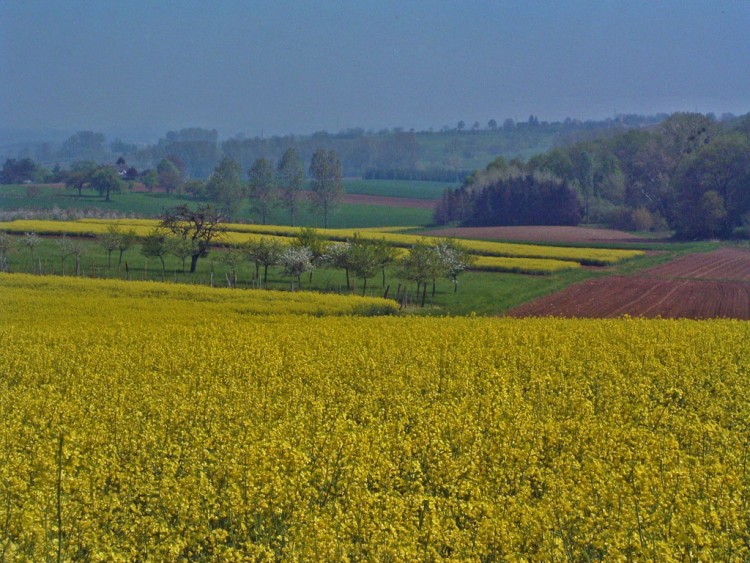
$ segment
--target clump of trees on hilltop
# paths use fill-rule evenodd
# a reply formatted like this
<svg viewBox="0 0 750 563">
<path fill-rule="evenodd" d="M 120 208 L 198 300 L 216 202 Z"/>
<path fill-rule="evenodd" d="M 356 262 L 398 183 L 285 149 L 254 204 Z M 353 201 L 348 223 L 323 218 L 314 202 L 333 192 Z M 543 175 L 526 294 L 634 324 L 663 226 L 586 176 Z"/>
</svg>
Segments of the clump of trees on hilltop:
<svg viewBox="0 0 750 563">
<path fill-rule="evenodd" d="M 467 178 L 459 189 L 446 191 L 434 214 L 437 224 L 455 221 L 468 225 L 576 224 L 580 221 L 639 231 L 671 229 L 681 238 L 750 236 L 750 116 L 718 122 L 711 116 L 694 113 L 676 113 L 658 125 L 647 129 L 635 129 L 605 138 L 559 147 L 523 162 L 516 160 L 507 163 L 501 158 Z"/>
<path fill-rule="evenodd" d="M 466 225 L 484 226 L 491 225 L 577 225 L 581 218 L 580 207 L 575 190 L 565 181 L 557 178 L 548 173 L 528 172 L 514 166 L 510 167 L 499 159 L 485 173 L 476 175 L 459 189 L 446 191 L 435 212 L 436 223 L 458 221 Z"/>
</svg>

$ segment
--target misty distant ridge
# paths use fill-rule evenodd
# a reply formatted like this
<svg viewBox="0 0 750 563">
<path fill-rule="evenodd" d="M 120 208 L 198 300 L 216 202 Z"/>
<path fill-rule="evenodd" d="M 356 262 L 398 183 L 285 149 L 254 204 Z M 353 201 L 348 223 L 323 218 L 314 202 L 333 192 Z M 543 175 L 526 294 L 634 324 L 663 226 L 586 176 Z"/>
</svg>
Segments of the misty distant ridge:
<svg viewBox="0 0 750 563">
<path fill-rule="evenodd" d="M 288 148 L 294 148 L 306 162 L 317 149 L 334 150 L 340 157 L 345 175 L 378 178 L 400 177 L 417 179 L 404 171 L 428 171 L 424 178 L 456 181 L 474 170 L 481 169 L 498 157 L 524 160 L 554 148 L 611 136 L 626 130 L 653 127 L 668 118 L 668 114 L 644 115 L 628 114 L 600 120 L 566 119 L 562 121 L 546 122 L 533 115 L 522 121 L 492 119 L 484 123 L 459 120 L 455 125 L 418 131 L 397 127 L 379 130 L 350 128 L 334 133 L 319 131 L 304 135 L 249 136 L 239 133 L 227 138 L 214 129 L 191 127 L 164 133 L 155 128 L 127 127 L 113 128 L 111 133 L 82 130 L 72 132 L 55 129 L 43 130 L 0 128 L 0 159 L 29 159 L 43 166 L 69 168 L 74 162 L 91 161 L 101 164 L 114 164 L 120 157 L 137 170 L 154 168 L 159 161 L 169 157 L 183 163 L 187 178 L 206 179 L 223 157 L 232 158 L 245 172 L 258 157 L 277 162 Z M 737 116 L 726 113 L 718 117 L 710 113 L 706 116 L 713 121 L 730 121 Z"/>
<path fill-rule="evenodd" d="M 316 134 L 338 135 L 353 132 L 362 132 L 369 135 L 376 135 L 395 130 L 423 133 L 437 133 L 456 129 L 461 120 L 457 120 L 455 124 L 431 127 L 424 129 L 405 127 L 361 127 L 357 126 L 341 128 L 337 131 L 322 130 L 301 132 L 297 131 L 283 133 L 262 131 L 254 133 L 240 130 L 230 133 L 208 124 L 200 125 L 186 125 L 182 127 L 150 126 L 129 126 L 91 127 L 84 125 L 75 129 L 59 128 L 34 128 L 0 127 L 0 147 L 4 148 L 9 145 L 46 142 L 61 143 L 77 132 L 85 130 L 103 133 L 108 140 L 120 139 L 138 145 L 146 145 L 155 143 L 169 131 L 184 131 L 193 130 L 216 131 L 219 140 L 285 137 L 310 137 Z M 567 117 L 556 121 L 539 121 L 540 125 L 555 125 L 567 123 L 590 124 L 624 123 L 634 125 L 649 124 L 661 121 L 670 114 L 658 113 L 651 115 L 629 114 L 618 114 L 614 117 L 600 119 Z M 516 120 L 509 118 L 502 120 L 495 120 L 499 128 L 509 119 L 515 123 L 522 123 L 527 120 Z M 464 120 L 465 131 L 470 131 L 475 121 Z M 735 114 L 725 113 L 719 119 L 733 118 Z M 480 129 L 488 127 L 488 122 L 481 121 Z"/>
<path fill-rule="evenodd" d="M 4 149 L 9 146 L 33 143 L 62 143 L 77 132 L 83 130 L 90 130 L 100 132 L 108 139 L 126 139 L 130 142 L 140 145 L 145 145 L 155 142 L 164 132 L 165 128 L 148 127 L 150 128 L 132 127 L 104 128 L 93 128 L 83 127 L 76 129 L 48 128 L 41 129 L 35 128 L 22 128 L 0 127 L 0 148 Z"/>
<path fill-rule="evenodd" d="M 219 141 L 234 139 L 258 139 L 294 137 L 304 138 L 322 134 L 334 136 L 351 134 L 380 135 L 394 131 L 413 132 L 417 134 L 440 133 L 451 131 L 458 132 L 458 124 L 464 122 L 463 132 L 472 132 L 472 125 L 479 124 L 479 130 L 488 130 L 490 122 L 495 121 L 498 128 L 502 128 L 504 123 L 511 121 L 515 124 L 526 124 L 529 120 L 517 120 L 507 118 L 502 120 L 477 121 L 457 120 L 455 124 L 421 129 L 406 127 L 348 127 L 333 131 L 323 129 L 315 131 L 278 133 L 261 131 L 254 133 L 240 130 L 230 133 L 208 124 L 200 125 L 188 125 L 181 127 L 120 125 L 107 127 L 89 127 L 84 124 L 77 129 L 57 128 L 36 128 L 0 127 L 0 149 L 5 149 L 10 146 L 37 143 L 61 143 L 79 131 L 92 131 L 102 133 L 108 141 L 119 139 L 125 142 L 143 146 L 156 143 L 169 132 L 188 131 L 210 131 L 216 133 Z M 538 120 L 533 114 L 528 117 L 536 119 L 541 126 L 556 126 L 572 124 L 590 127 L 621 125 L 632 127 L 648 126 L 663 121 L 671 114 L 665 113 L 657 113 L 652 115 L 630 114 L 617 114 L 613 117 L 599 119 L 591 118 L 574 118 L 568 117 L 555 121 Z M 735 114 L 727 112 L 719 115 L 712 113 L 705 114 L 719 121 L 725 121 L 737 118 Z"/>
</svg>

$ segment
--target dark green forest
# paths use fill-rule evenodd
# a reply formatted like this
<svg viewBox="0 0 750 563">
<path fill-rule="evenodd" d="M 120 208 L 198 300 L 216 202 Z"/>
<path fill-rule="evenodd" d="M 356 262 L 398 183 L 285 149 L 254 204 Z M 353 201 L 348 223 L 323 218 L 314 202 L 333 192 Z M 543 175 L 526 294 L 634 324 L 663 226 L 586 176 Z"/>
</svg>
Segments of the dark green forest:
<svg viewBox="0 0 750 563">
<path fill-rule="evenodd" d="M 457 222 L 468 225 L 573 224 L 581 222 L 639 231 L 673 230 L 678 238 L 750 237 L 750 114 L 719 122 L 711 116 L 694 113 L 675 113 L 659 124 L 562 146 L 533 156 L 527 160 L 498 158 L 484 169 L 469 176 L 460 188 L 445 193 L 435 213 L 437 223 Z M 573 193 L 577 197 L 578 213 L 570 207 Z M 557 186 L 557 196 L 550 197 L 551 186 Z M 539 216 L 547 220 L 540 224 Z"/>
</svg>

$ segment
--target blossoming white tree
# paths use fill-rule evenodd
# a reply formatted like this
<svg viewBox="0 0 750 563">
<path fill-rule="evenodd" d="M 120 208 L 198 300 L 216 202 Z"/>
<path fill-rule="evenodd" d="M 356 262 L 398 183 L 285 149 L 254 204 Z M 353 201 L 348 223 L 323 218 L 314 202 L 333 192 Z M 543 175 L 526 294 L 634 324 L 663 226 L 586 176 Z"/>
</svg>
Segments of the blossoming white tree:
<svg viewBox="0 0 750 563">
<path fill-rule="evenodd" d="M 301 275 L 306 272 L 313 271 L 313 253 L 309 248 L 300 246 L 289 246 L 283 251 L 279 257 L 279 264 L 282 268 L 284 276 L 297 279 L 298 287 L 301 283 Z M 294 289 L 294 283 L 292 280 L 292 289 Z"/>
<path fill-rule="evenodd" d="M 454 240 L 448 239 L 442 239 L 432 248 L 435 255 L 440 266 L 439 268 L 454 285 L 454 292 L 457 292 L 458 286 L 458 275 L 470 266 L 474 259 L 467 249 Z M 434 284 L 433 286 L 433 295 L 434 293 Z"/>
</svg>

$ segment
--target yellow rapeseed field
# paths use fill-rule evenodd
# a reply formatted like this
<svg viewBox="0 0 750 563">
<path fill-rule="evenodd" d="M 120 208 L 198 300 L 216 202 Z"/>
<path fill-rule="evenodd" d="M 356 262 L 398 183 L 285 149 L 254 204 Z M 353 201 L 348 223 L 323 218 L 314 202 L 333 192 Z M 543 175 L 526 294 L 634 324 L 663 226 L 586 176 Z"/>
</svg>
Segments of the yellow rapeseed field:
<svg viewBox="0 0 750 563">
<path fill-rule="evenodd" d="M 119 318 L 124 307 L 128 312 L 122 319 L 134 317 L 151 319 L 155 322 L 183 322 L 198 321 L 202 318 L 216 318 L 236 315 L 285 315 L 388 315 L 398 312 L 398 306 L 393 300 L 312 292 L 295 292 L 268 290 L 234 290 L 194 285 L 108 279 L 92 279 L 50 276 L 34 276 L 26 274 L 4 274 L 0 279 L 0 307 L 6 324 L 18 319 L 24 326 L 36 322 L 46 325 L 49 312 L 58 309 L 57 303 L 65 303 L 68 310 L 60 312 L 65 316 L 85 317 L 89 320 L 96 314 L 104 321 Z M 195 310 L 200 310 L 200 315 L 195 319 Z"/>
<path fill-rule="evenodd" d="M 460 239 L 460 243 L 472 253 L 489 256 L 564 260 L 593 265 L 608 265 L 642 255 L 642 251 L 634 250 L 564 247 Z M 379 231 L 364 231 L 360 229 L 317 229 L 319 233 L 327 239 L 342 241 L 352 237 L 358 232 L 363 239 L 384 240 L 395 246 L 407 247 L 431 238 L 418 235 Z M 295 236 L 301 228 L 296 227 L 265 225 L 229 224 L 226 229 L 231 233 L 251 233 L 281 236 Z"/>
<path fill-rule="evenodd" d="M 581 263 L 564 260 L 529 258 L 497 257 L 493 256 L 477 256 L 469 267 L 470 269 L 475 270 L 506 272 L 512 272 L 528 274 L 546 274 L 566 270 L 581 268 Z"/>
<path fill-rule="evenodd" d="M 152 222 L 148 220 L 106 220 L 88 221 L 80 220 L 70 221 L 36 220 L 19 219 L 7 222 L 0 222 L 0 231 L 15 233 L 33 232 L 42 235 L 88 235 L 93 236 L 106 233 L 109 225 L 118 225 L 127 229 L 132 228 L 138 236 L 146 236 L 154 226 L 143 224 Z"/>
<path fill-rule="evenodd" d="M 473 254 L 488 256 L 561 260 L 590 265 L 610 265 L 644 254 L 639 250 L 630 250 L 599 248 L 562 247 L 463 239 L 459 242 Z M 127 229 L 132 228 L 140 236 L 145 236 L 160 223 L 156 220 L 142 219 L 122 219 L 118 220 L 86 219 L 77 221 L 17 220 L 0 224 L 0 231 L 20 233 L 27 232 L 35 232 L 41 234 L 84 234 L 95 235 L 105 233 L 109 225 L 115 224 Z M 384 240 L 393 246 L 408 247 L 420 242 L 429 241 L 429 237 L 417 235 L 357 229 L 317 229 L 318 233 L 329 240 L 344 241 L 358 234 L 362 239 L 377 240 Z M 227 243 L 238 244 L 259 238 L 260 235 L 284 237 L 291 237 L 299 234 L 300 228 L 286 226 L 239 224 L 227 224 L 222 240 Z"/>
<path fill-rule="evenodd" d="M 273 302 L 273 316 L 248 303 L 277 299 L 274 294 L 137 283 L 0 275 L 0 560 L 171 560 L 406 561 L 592 560 L 721 561 L 750 559 L 748 448 L 750 444 L 750 323 L 731 321 L 493 319 L 483 318 L 325 317 L 294 313 L 295 293 Z M 344 312 L 332 299 L 331 311 Z"/>
</svg>

